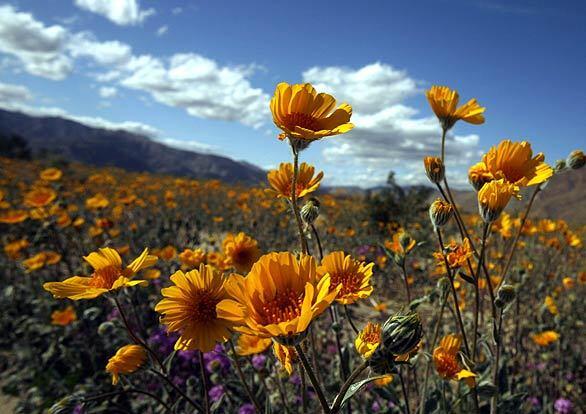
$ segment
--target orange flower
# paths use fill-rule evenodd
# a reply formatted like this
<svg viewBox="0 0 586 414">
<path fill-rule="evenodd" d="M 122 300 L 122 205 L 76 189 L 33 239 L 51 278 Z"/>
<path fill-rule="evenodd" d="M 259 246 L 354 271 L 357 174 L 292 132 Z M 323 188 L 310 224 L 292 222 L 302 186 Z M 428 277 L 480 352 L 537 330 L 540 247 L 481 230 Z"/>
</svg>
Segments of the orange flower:
<svg viewBox="0 0 586 414">
<path fill-rule="evenodd" d="M 236 346 L 236 351 L 238 355 L 245 356 L 257 354 L 264 352 L 271 344 L 272 340 L 268 338 L 261 338 L 257 336 L 251 335 L 241 334 L 238 339 Z"/>
<path fill-rule="evenodd" d="M 363 358 L 368 359 L 375 351 L 381 343 L 381 325 L 377 323 L 368 322 L 364 329 L 359 333 L 355 340 L 355 345 L 356 349 Z"/>
<path fill-rule="evenodd" d="M 38 187 L 28 192 L 24 197 L 24 202 L 26 206 L 36 208 L 40 208 L 46 206 L 56 199 L 57 195 L 55 191 L 50 188 L 44 187 Z"/>
<path fill-rule="evenodd" d="M 4 246 L 4 250 L 7 256 L 12 259 L 18 259 L 21 255 L 21 250 L 26 248 L 29 246 L 29 242 L 25 239 L 20 239 L 15 241 L 8 243 Z"/>
<path fill-rule="evenodd" d="M 280 198 L 291 199 L 291 188 L 293 176 L 293 163 L 281 163 L 278 169 L 269 171 L 267 175 L 268 181 L 272 188 L 267 190 L 268 193 Z M 296 197 L 300 198 L 317 190 L 323 177 L 323 172 L 319 172 L 314 178 L 315 167 L 304 162 L 300 164 L 296 184 Z"/>
<path fill-rule="evenodd" d="M 487 170 L 496 180 L 503 179 L 512 184 L 519 186 L 530 186 L 542 183 L 550 178 L 553 174 L 553 169 L 544 162 L 544 154 L 540 153 L 533 157 L 531 144 L 525 141 L 519 142 L 513 142 L 510 140 L 503 140 L 497 146 L 493 146 L 482 158 Z"/>
<path fill-rule="evenodd" d="M 239 273 L 247 273 L 260 256 L 260 250 L 258 247 L 258 242 L 254 239 L 242 232 L 241 232 L 236 235 L 231 234 L 227 234 L 222 244 L 224 254 L 227 260 L 226 264 L 234 267 Z"/>
<path fill-rule="evenodd" d="M 91 197 L 86 200 L 86 208 L 91 209 L 89 210 L 101 209 L 107 207 L 109 204 L 109 200 L 102 194 L 96 194 L 95 196 Z"/>
<path fill-rule="evenodd" d="M 73 306 L 69 306 L 63 310 L 57 310 L 52 312 L 51 316 L 52 320 L 51 323 L 54 325 L 64 326 L 68 325 L 77 320 L 77 316 Z"/>
<path fill-rule="evenodd" d="M 461 337 L 454 335 L 448 335 L 443 337 L 438 347 L 433 352 L 433 359 L 436 370 L 442 378 L 450 380 L 464 380 L 468 386 L 473 387 L 475 383 L 476 374 L 466 369 L 462 369 L 457 357 L 462 341 Z"/>
<path fill-rule="evenodd" d="M 481 124 L 485 121 L 484 116 L 485 108 L 480 106 L 476 99 L 472 99 L 462 106 L 458 107 L 459 100 L 459 96 L 458 92 L 445 86 L 438 86 L 434 85 L 426 92 L 426 96 L 432 109 L 440 121 L 445 130 L 450 130 L 459 119 L 472 124 Z"/>
<path fill-rule="evenodd" d="M 58 181 L 62 176 L 62 171 L 56 168 L 48 168 L 42 171 L 41 170 L 40 177 L 41 179 L 47 181 Z"/>
<path fill-rule="evenodd" d="M 461 267 L 474 255 L 469 241 L 466 237 L 461 245 L 452 240 L 449 245 L 445 246 L 445 252 L 434 252 L 433 254 L 437 261 L 438 267 L 445 269 L 445 265 L 444 254 L 450 269 L 457 269 Z"/>
<path fill-rule="evenodd" d="M 146 351 L 142 346 L 136 345 L 127 345 L 120 348 L 113 357 L 110 358 L 106 367 L 106 371 L 112 374 L 112 384 L 115 385 L 118 383 L 120 374 L 126 374 L 134 372 L 140 368 L 144 363 L 146 359 Z"/>
<path fill-rule="evenodd" d="M 354 303 L 360 299 L 364 299 L 371 295 L 373 288 L 370 282 L 373 273 L 372 270 L 374 263 L 367 264 L 354 259 L 350 255 L 346 255 L 341 251 L 333 252 L 324 257 L 321 264 L 317 270 L 319 276 L 321 277 L 329 275 L 330 281 L 330 291 L 335 291 L 340 286 L 336 300 L 338 302 L 345 305 Z"/>
<path fill-rule="evenodd" d="M 203 250 L 198 248 L 194 250 L 189 249 L 185 249 L 184 251 L 179 254 L 179 259 L 181 263 L 185 266 L 189 268 L 198 268 L 200 264 L 205 262 L 206 254 Z"/>
<path fill-rule="evenodd" d="M 550 330 L 539 333 L 533 334 L 532 339 L 538 346 L 546 347 L 555 342 L 559 340 L 560 336 L 557 332 Z"/>
<path fill-rule="evenodd" d="M 288 137 L 311 142 L 325 137 L 344 133 L 350 131 L 354 126 L 350 121 L 352 110 L 351 106 L 345 103 L 336 108 L 336 101 L 334 97 L 325 93 L 318 94 L 310 83 L 290 85 L 283 82 L 278 84 L 270 104 L 273 120 L 276 126 L 283 131 L 278 138 L 282 140 Z"/>
</svg>

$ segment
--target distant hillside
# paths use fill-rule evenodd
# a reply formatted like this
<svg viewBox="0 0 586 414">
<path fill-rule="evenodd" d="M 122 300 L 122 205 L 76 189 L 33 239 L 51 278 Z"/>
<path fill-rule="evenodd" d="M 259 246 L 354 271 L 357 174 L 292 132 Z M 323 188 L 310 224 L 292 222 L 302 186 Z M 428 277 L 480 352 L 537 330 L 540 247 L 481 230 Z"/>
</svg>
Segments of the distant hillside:
<svg viewBox="0 0 586 414">
<path fill-rule="evenodd" d="M 255 184 L 267 177 L 263 170 L 248 163 L 240 162 L 220 156 L 176 149 L 154 141 L 145 136 L 122 130 L 110 130 L 91 127 L 58 117 L 36 117 L 17 112 L 0 110 L 0 135 L 18 134 L 28 141 L 34 154 L 46 152 L 57 154 L 63 158 L 99 166 L 114 166 L 133 171 L 141 171 L 206 179 L 220 179 L 226 182 L 239 182 Z"/>
<path fill-rule="evenodd" d="M 554 219 L 559 218 L 575 225 L 586 225 L 586 212 L 584 205 L 586 198 L 586 167 L 579 170 L 571 170 L 564 173 L 555 175 L 546 187 L 537 198 L 532 209 L 531 217 L 550 218 Z M 477 203 L 476 192 L 472 191 L 455 191 L 453 194 L 458 204 L 463 211 L 470 212 L 477 212 Z M 511 213 L 520 211 L 524 209 L 531 194 L 532 188 L 529 192 L 525 191 L 522 202 L 518 202 L 514 200 L 510 203 L 507 211 Z M 436 192 L 433 197 L 438 197 Z"/>
</svg>

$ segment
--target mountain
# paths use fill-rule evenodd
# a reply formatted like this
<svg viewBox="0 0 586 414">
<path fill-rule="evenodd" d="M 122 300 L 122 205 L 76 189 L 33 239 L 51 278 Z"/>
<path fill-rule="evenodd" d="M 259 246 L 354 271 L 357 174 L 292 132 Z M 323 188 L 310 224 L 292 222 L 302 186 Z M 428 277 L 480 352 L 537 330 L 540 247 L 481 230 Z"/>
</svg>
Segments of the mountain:
<svg viewBox="0 0 586 414">
<path fill-rule="evenodd" d="M 51 153 L 67 159 L 99 166 L 115 166 L 129 170 L 191 177 L 202 179 L 219 179 L 226 182 L 240 182 L 250 184 L 255 184 L 266 179 L 266 173 L 261 169 L 248 163 L 235 161 L 229 158 L 210 154 L 205 154 L 173 148 L 152 140 L 146 136 L 122 130 L 110 130 L 87 126 L 81 123 L 58 117 L 35 117 L 18 112 L 8 111 L 0 109 L 0 136 L 19 135 L 27 141 L 34 154 Z"/>
<path fill-rule="evenodd" d="M 586 167 L 579 170 L 570 170 L 554 175 L 541 193 L 537 197 L 531 210 L 530 217 L 558 219 L 563 219 L 572 224 L 581 226 L 586 224 L 586 209 L 584 209 L 584 202 L 586 198 Z M 456 190 L 453 195 L 460 209 L 465 212 L 476 213 L 478 208 L 476 192 Z M 524 190 L 522 201 L 511 200 L 507 209 L 508 213 L 515 214 L 524 211 L 526 204 L 532 195 L 533 187 Z M 440 196 L 436 192 L 434 198 Z"/>
</svg>

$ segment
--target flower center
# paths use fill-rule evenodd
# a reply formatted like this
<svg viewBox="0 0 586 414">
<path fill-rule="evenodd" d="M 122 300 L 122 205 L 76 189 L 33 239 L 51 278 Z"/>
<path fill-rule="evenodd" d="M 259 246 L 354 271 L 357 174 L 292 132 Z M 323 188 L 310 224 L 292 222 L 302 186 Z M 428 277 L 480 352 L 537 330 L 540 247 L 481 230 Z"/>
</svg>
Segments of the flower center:
<svg viewBox="0 0 586 414">
<path fill-rule="evenodd" d="M 120 277 L 121 271 L 119 267 L 112 265 L 103 268 L 95 271 L 89 284 L 90 286 L 98 288 L 111 289 L 115 281 Z"/>
<path fill-rule="evenodd" d="M 217 317 L 216 306 L 219 301 L 209 290 L 200 290 L 194 295 L 190 309 L 190 316 L 193 321 L 204 323 L 214 321 Z"/>
<path fill-rule="evenodd" d="M 285 118 L 284 123 L 287 128 L 291 130 L 297 126 L 313 131 L 317 131 L 320 129 L 317 120 L 310 115 L 302 113 L 298 113 L 294 112 L 286 115 Z"/>
<path fill-rule="evenodd" d="M 455 376 L 460 370 L 458 363 L 455 357 L 451 354 L 441 350 L 435 353 L 434 358 L 435 364 L 439 375 L 445 378 L 451 378 Z"/>
<path fill-rule="evenodd" d="M 362 283 L 362 277 L 355 271 L 342 271 L 342 272 L 330 274 L 331 279 L 330 286 L 330 290 L 332 291 L 336 289 L 339 284 L 343 285 L 339 293 L 338 297 L 343 297 L 347 295 L 355 293 L 359 290 Z"/>
<path fill-rule="evenodd" d="M 304 297 L 304 292 L 299 293 L 290 288 L 277 293 L 273 299 L 263 304 L 262 308 L 267 324 L 277 324 L 282 322 L 291 320 L 301 315 L 301 307 Z"/>
</svg>

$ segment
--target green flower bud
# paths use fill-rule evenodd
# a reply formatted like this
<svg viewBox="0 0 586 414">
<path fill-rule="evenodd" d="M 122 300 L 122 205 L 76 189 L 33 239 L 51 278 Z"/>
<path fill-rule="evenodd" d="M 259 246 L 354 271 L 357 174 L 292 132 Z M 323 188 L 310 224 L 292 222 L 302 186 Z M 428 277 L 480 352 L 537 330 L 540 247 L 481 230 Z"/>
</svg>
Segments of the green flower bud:
<svg viewBox="0 0 586 414">
<path fill-rule="evenodd" d="M 371 368 L 376 374 L 381 375 L 392 373 L 395 370 L 394 355 L 383 347 L 382 343 L 369 358 L 368 363 Z"/>
<path fill-rule="evenodd" d="M 311 197 L 301 209 L 300 214 L 302 219 L 305 224 L 310 225 L 316 220 L 319 215 L 320 202 L 317 198 Z"/>
<path fill-rule="evenodd" d="M 516 292 L 514 286 L 506 284 L 504 284 L 498 289 L 497 296 L 495 300 L 495 305 L 500 308 L 501 308 L 512 302 L 516 296 Z"/>
<path fill-rule="evenodd" d="M 408 353 L 418 345 L 422 337 L 423 333 L 421 321 L 418 314 L 414 312 L 410 312 L 404 315 L 397 314 L 389 318 L 382 326 L 382 346 L 389 352 L 395 355 L 400 355 Z"/>
<path fill-rule="evenodd" d="M 574 150 L 576 151 L 571 152 L 567 158 L 566 161 L 568 167 L 575 170 L 584 167 L 585 164 L 586 166 L 586 157 L 583 151 L 579 150 Z"/>
</svg>

